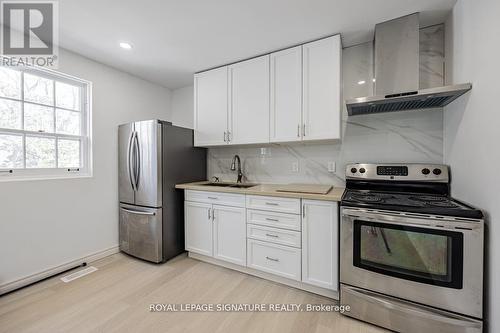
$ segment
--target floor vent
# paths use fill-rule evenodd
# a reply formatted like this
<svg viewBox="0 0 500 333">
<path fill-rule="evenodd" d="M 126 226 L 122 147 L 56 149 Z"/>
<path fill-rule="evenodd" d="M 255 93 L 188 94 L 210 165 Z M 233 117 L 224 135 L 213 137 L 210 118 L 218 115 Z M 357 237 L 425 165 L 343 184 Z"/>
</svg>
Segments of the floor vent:
<svg viewBox="0 0 500 333">
<path fill-rule="evenodd" d="M 62 281 L 66 283 L 67 283 L 79 278 L 94 272 L 98 270 L 96 267 L 91 266 L 84 269 L 80 270 L 76 272 L 65 276 L 61 278 Z"/>
</svg>

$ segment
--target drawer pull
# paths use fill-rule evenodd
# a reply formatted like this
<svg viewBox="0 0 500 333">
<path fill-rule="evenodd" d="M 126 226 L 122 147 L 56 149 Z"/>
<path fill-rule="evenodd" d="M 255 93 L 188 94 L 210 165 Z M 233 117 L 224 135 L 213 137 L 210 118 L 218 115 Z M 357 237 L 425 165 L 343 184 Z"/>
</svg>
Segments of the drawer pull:
<svg viewBox="0 0 500 333">
<path fill-rule="evenodd" d="M 269 237 L 278 238 L 280 237 L 278 235 L 270 234 L 266 233 L 265 235 Z"/>
<path fill-rule="evenodd" d="M 266 218 L 267 221 L 279 222 L 279 220 L 274 218 Z"/>
<path fill-rule="evenodd" d="M 279 206 L 279 203 L 269 202 L 264 203 L 267 205 L 274 206 Z"/>
<path fill-rule="evenodd" d="M 216 200 L 219 198 L 215 197 L 210 197 L 209 195 L 208 199 Z"/>
<path fill-rule="evenodd" d="M 272 261 L 277 262 L 281 261 L 279 259 L 266 256 L 266 259 Z"/>
</svg>

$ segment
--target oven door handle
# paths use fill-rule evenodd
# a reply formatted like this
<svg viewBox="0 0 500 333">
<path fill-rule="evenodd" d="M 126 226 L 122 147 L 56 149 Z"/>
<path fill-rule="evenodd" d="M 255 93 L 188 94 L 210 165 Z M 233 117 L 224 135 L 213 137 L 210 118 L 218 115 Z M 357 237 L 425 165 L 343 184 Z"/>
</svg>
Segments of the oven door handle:
<svg viewBox="0 0 500 333">
<path fill-rule="evenodd" d="M 459 318 L 453 317 L 444 313 L 440 311 L 439 315 L 435 315 L 426 308 L 413 303 L 412 304 L 412 309 L 399 304 L 395 301 L 391 300 L 390 302 L 383 299 L 379 297 L 373 296 L 369 292 L 353 287 L 349 287 L 349 292 L 357 296 L 366 300 L 384 307 L 393 310 L 405 313 L 409 315 L 414 315 L 438 322 L 441 322 L 456 326 L 465 326 L 469 327 L 478 324 L 477 321 L 469 320 L 465 317 L 460 316 Z"/>
<path fill-rule="evenodd" d="M 375 212 L 367 212 L 362 210 L 348 209 L 344 208 L 341 213 L 342 217 L 354 219 L 365 219 L 369 221 L 398 225 L 404 223 L 404 225 L 430 229 L 441 230 L 446 229 L 461 232 L 468 230 L 477 230 L 482 228 L 482 223 L 472 223 L 465 221 L 442 220 L 433 219 L 427 220 L 422 216 L 407 216 L 400 214 L 381 213 Z M 461 227 L 465 227 L 457 229 L 457 227 Z M 441 225 L 438 227 L 435 225 Z"/>
</svg>

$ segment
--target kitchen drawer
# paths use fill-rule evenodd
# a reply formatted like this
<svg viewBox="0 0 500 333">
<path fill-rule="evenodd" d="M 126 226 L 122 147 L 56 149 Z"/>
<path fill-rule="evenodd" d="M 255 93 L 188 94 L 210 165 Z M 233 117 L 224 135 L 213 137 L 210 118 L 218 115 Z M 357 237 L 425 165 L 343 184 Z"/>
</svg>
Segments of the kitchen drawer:
<svg viewBox="0 0 500 333">
<path fill-rule="evenodd" d="M 289 198 L 275 197 L 263 196 L 247 195 L 246 202 L 247 208 L 270 211 L 287 213 L 298 214 L 301 212 L 300 199 Z"/>
<path fill-rule="evenodd" d="M 301 250 L 296 248 L 285 246 L 249 239 L 247 242 L 247 267 L 259 270 L 295 280 L 300 281 L 301 279 Z"/>
<path fill-rule="evenodd" d="M 245 207 L 245 195 L 241 194 L 233 194 L 217 192 L 189 190 L 185 190 L 185 200 L 187 201 L 208 203 L 231 206 Z"/>
<path fill-rule="evenodd" d="M 257 225 L 249 224 L 247 226 L 247 238 L 275 243 L 278 244 L 301 248 L 301 232 L 296 231 L 287 230 Z"/>
<path fill-rule="evenodd" d="M 247 223 L 267 226 L 279 228 L 292 230 L 301 231 L 301 224 L 300 215 L 288 214 L 262 211 L 258 210 L 247 209 Z"/>
</svg>

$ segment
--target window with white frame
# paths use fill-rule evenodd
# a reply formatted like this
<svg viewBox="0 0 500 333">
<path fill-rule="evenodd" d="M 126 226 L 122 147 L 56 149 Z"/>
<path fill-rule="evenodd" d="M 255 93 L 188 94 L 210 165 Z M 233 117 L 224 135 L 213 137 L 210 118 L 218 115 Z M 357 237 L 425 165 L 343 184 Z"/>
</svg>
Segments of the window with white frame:
<svg viewBox="0 0 500 333">
<path fill-rule="evenodd" d="M 56 177 L 76 175 L 91 175 L 90 112 L 88 100 L 90 93 L 90 83 L 86 81 L 75 78 L 56 72 L 42 69 L 27 67 L 20 69 L 14 68 L 0 67 L 0 180 L 12 178 L 33 178 Z"/>
</svg>

